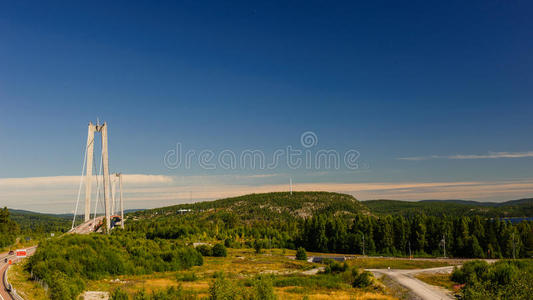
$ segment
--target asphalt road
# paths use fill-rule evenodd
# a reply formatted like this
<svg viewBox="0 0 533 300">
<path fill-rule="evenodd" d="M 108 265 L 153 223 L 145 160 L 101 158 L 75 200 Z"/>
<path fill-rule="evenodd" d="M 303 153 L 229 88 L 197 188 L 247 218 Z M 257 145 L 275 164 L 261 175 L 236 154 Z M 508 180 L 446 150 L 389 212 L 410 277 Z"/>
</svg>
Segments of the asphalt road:
<svg viewBox="0 0 533 300">
<path fill-rule="evenodd" d="M 429 300 L 455 299 L 449 292 L 442 288 L 427 284 L 414 277 L 415 274 L 422 273 L 450 273 L 453 271 L 453 267 L 439 267 L 441 268 L 419 269 L 404 270 L 402 269 L 366 269 L 377 275 L 375 276 L 383 275 L 387 276 L 409 290 L 420 299 Z"/>
<path fill-rule="evenodd" d="M 93 232 L 94 228 L 94 224 L 98 224 L 100 222 L 106 217 L 102 216 L 99 216 L 101 217 L 97 217 L 95 220 L 91 219 L 88 221 L 81 224 L 73 229 L 74 230 L 69 231 L 70 233 L 85 234 L 92 232 Z"/>
<path fill-rule="evenodd" d="M 5 279 L 5 272 L 9 265 L 7 265 L 9 264 L 4 262 L 6 257 L 9 261 L 9 259 L 13 259 L 16 257 L 13 255 L 9 256 L 7 252 L 0 254 L 0 280 L 1 278 L 0 287 L 0 299 L 3 300 L 12 300 L 12 298 L 8 292 L 6 286 L 4 285 Z"/>
<path fill-rule="evenodd" d="M 1 278 L 0 287 L 0 300 L 13 300 L 13 299 L 9 293 L 8 294 L 7 288 L 4 284 L 5 280 L 4 279 L 6 269 L 9 267 L 9 264 L 5 262 L 5 259 L 12 260 L 13 264 L 16 260 L 18 260 L 16 256 L 14 255 L 8 255 L 8 251 L 0 254 L 0 280 Z M 27 248 L 27 254 L 28 256 L 32 255 L 35 251 L 36 247 L 29 247 L 31 248 Z"/>
</svg>

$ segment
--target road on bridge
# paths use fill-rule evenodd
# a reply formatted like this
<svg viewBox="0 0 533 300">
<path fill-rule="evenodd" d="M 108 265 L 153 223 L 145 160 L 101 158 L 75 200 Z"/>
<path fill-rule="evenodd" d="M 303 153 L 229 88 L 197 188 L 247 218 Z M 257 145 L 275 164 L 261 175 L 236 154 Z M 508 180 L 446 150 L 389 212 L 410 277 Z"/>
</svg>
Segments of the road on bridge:
<svg viewBox="0 0 533 300">
<path fill-rule="evenodd" d="M 103 221 L 105 217 L 104 216 L 100 216 L 95 219 L 91 219 L 88 221 L 83 223 L 72 229 L 69 233 L 86 234 L 93 232 L 94 232 L 94 228 L 95 224 L 100 224 L 98 223 L 104 222 Z"/>
</svg>

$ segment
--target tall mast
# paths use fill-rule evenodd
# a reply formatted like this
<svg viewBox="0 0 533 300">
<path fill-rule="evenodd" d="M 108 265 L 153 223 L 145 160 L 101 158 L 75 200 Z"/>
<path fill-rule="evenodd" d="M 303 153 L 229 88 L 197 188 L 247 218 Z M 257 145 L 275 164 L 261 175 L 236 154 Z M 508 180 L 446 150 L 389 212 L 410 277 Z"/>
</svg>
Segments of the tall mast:
<svg viewBox="0 0 533 300">
<path fill-rule="evenodd" d="M 85 185 L 86 189 L 85 194 L 85 210 L 84 221 L 86 222 L 90 220 L 91 200 L 91 195 L 92 173 L 94 149 L 94 133 L 97 127 L 90 122 L 88 126 L 87 150 L 86 169 L 86 181 Z"/>
</svg>

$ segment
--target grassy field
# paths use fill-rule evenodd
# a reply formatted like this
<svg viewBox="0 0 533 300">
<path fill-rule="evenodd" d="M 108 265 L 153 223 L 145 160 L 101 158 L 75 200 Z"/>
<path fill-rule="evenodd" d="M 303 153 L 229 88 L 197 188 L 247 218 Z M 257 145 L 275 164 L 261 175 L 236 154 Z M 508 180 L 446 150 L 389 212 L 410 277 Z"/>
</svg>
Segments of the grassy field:
<svg viewBox="0 0 533 300">
<path fill-rule="evenodd" d="M 196 295 L 199 299 L 209 297 L 209 285 L 222 273 L 237 285 L 243 288 L 248 288 L 250 280 L 260 274 L 267 274 L 271 276 L 275 291 L 279 299 L 328 299 L 396 299 L 386 294 L 385 289 L 360 289 L 354 288 L 340 277 L 316 272 L 325 265 L 290 259 L 295 255 L 295 251 L 277 249 L 267 250 L 257 255 L 253 249 L 228 249 L 228 257 L 205 257 L 203 265 L 194 267 L 188 270 L 173 272 L 164 272 L 147 275 L 128 275 L 89 281 L 87 285 L 87 290 L 112 292 L 119 287 L 131 294 L 141 290 L 149 292 L 174 287 L 179 287 Z M 347 261 L 349 266 L 361 268 L 381 268 L 408 269 L 428 268 L 452 265 L 461 262 L 444 260 L 378 258 L 356 256 Z M 13 267 L 10 277 L 16 289 L 28 299 L 47 300 L 44 290 L 36 283 L 30 280 L 28 272 L 24 271 L 22 265 L 18 264 Z M 422 280 L 434 285 L 450 286 L 446 278 L 428 277 Z M 307 253 L 310 255 L 325 255 L 318 253 Z"/>
<path fill-rule="evenodd" d="M 454 290 L 453 286 L 457 284 L 451 280 L 451 275 L 449 274 L 428 274 L 420 273 L 422 274 L 417 274 L 415 277 L 420 280 L 429 284 L 442 287 L 451 291 L 455 291 Z"/>
<path fill-rule="evenodd" d="M 349 265 L 361 268 L 374 269 L 385 269 L 390 267 L 392 269 L 421 269 L 428 268 L 441 267 L 460 264 L 460 261 L 439 259 L 412 259 L 412 260 L 405 258 L 386 258 L 364 257 L 357 257 L 357 258 L 348 260 Z"/>
<path fill-rule="evenodd" d="M 208 297 L 209 284 L 222 272 L 239 286 L 246 287 L 249 280 L 260 274 L 268 274 L 272 276 L 275 292 L 279 299 L 301 299 L 306 296 L 311 299 L 395 299 L 379 291 L 372 291 L 357 289 L 329 275 L 322 274 L 314 275 L 303 275 L 302 272 L 312 270 L 323 265 L 289 259 L 287 256 L 295 255 L 295 251 L 274 249 L 258 255 L 251 249 L 228 249 L 228 257 L 220 258 L 206 257 L 203 266 L 198 266 L 186 271 L 159 273 L 142 276 L 124 276 L 89 282 L 88 290 L 95 290 L 112 291 L 118 287 L 130 293 L 143 289 L 148 292 L 165 288 L 172 286 L 176 287 L 181 286 L 182 290 L 192 291 L 200 298 Z"/>
</svg>

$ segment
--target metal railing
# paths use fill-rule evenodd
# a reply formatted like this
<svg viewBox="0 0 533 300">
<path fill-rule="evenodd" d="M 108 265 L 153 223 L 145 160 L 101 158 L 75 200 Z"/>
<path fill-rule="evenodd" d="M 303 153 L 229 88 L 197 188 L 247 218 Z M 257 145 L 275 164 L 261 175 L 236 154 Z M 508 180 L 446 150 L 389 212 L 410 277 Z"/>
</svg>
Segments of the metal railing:
<svg viewBox="0 0 533 300">
<path fill-rule="evenodd" d="M 8 266 L 4 272 L 4 285 L 12 298 L 12 299 L 17 300 L 24 300 L 22 297 L 17 294 L 16 289 L 12 287 L 8 280 L 8 271 L 10 266 L 8 264 Z"/>
</svg>

